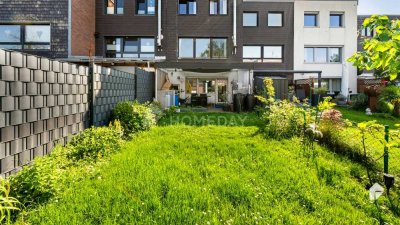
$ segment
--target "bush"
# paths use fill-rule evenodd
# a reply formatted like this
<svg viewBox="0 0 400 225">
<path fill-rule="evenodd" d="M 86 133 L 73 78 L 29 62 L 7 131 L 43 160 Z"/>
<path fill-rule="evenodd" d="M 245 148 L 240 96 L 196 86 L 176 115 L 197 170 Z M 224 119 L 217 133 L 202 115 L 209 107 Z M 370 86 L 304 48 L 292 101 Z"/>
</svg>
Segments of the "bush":
<svg viewBox="0 0 400 225">
<path fill-rule="evenodd" d="M 391 105 L 383 103 L 380 104 L 382 104 L 382 108 L 383 110 L 392 111 L 389 113 L 391 113 L 396 116 L 400 116 L 400 87 L 392 85 L 388 86 L 387 86 L 384 88 L 379 96 L 379 102 L 384 102 L 389 103 L 393 105 L 393 110 L 389 110 L 391 109 Z"/>
<path fill-rule="evenodd" d="M 148 105 L 148 106 L 151 110 L 155 117 L 156 121 L 159 121 L 161 118 L 165 116 L 165 114 L 160 103 L 155 101 L 154 101 L 149 104 Z"/>
<path fill-rule="evenodd" d="M 267 112 L 264 113 L 263 118 L 266 123 L 264 130 L 267 136 L 273 138 L 280 139 L 285 138 L 289 138 L 301 134 L 304 126 L 305 121 L 304 120 L 304 116 L 305 110 L 296 106 L 294 103 L 285 100 L 285 101 L 274 103 L 276 104 L 271 104 Z"/>
<path fill-rule="evenodd" d="M 391 103 L 383 100 L 379 100 L 378 102 L 377 109 L 378 111 L 383 113 L 392 114 L 394 110 L 394 105 Z"/>
<path fill-rule="evenodd" d="M 81 133 L 73 137 L 72 141 L 67 145 L 67 156 L 75 160 L 87 159 L 96 161 L 96 159 L 109 155 L 114 152 L 119 150 L 121 145 L 122 128 L 118 120 L 113 123 L 115 124 L 110 124 L 110 127 L 93 127 L 85 130 Z"/>
<path fill-rule="evenodd" d="M 127 135 L 138 132 L 148 130 L 156 124 L 156 119 L 150 107 L 140 104 L 137 102 L 128 101 L 124 101 L 117 104 L 113 112 L 113 118 L 120 121 L 124 131 L 124 134 Z"/>
<path fill-rule="evenodd" d="M 353 108 L 357 110 L 365 110 L 367 108 L 368 104 L 368 96 L 366 94 L 362 93 L 358 94 L 357 94 L 352 101 L 352 108 Z"/>
</svg>

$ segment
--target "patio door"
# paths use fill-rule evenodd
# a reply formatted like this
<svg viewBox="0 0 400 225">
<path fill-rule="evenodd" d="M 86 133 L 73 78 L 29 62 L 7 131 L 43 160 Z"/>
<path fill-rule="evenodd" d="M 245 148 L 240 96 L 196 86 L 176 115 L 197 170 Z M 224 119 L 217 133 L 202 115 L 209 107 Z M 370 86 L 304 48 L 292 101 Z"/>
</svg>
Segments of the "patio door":
<svg viewBox="0 0 400 225">
<path fill-rule="evenodd" d="M 217 103 L 223 103 L 228 102 L 228 96 L 227 92 L 228 84 L 228 79 L 218 79 L 216 80 L 217 88 Z"/>
</svg>

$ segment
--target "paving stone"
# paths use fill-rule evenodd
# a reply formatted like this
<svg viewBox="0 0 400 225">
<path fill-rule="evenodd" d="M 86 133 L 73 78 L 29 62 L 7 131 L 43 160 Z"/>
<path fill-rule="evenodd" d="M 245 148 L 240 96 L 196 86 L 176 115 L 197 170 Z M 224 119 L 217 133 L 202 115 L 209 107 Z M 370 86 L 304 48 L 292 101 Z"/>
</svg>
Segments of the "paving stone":
<svg viewBox="0 0 400 225">
<path fill-rule="evenodd" d="M 37 120 L 38 118 L 38 113 L 37 109 L 29 109 L 31 110 L 27 110 L 27 122 L 33 122 Z"/>
<path fill-rule="evenodd" d="M 31 160 L 31 151 L 27 150 L 29 151 L 25 151 L 19 154 L 19 161 L 18 165 L 21 166 L 28 164 Z"/>
<path fill-rule="evenodd" d="M 31 135 L 31 125 L 30 123 L 26 123 L 24 124 L 18 125 L 18 137 L 21 138 L 26 137 Z"/>
<path fill-rule="evenodd" d="M 66 96 L 67 98 L 67 104 L 70 105 L 74 104 L 74 96 L 72 95 L 68 95 Z"/>
<path fill-rule="evenodd" d="M 55 72 L 60 72 L 60 62 L 56 61 L 51 61 L 52 65 L 52 70 Z"/>
<path fill-rule="evenodd" d="M 19 109 L 30 109 L 31 105 L 31 97 L 29 96 L 21 96 L 23 97 L 19 97 Z"/>
<path fill-rule="evenodd" d="M 34 77 L 34 82 L 41 83 L 45 82 L 44 81 L 44 74 L 42 70 L 34 70 L 34 74 L 33 79 Z"/>
<path fill-rule="evenodd" d="M 56 127 L 55 124 L 55 120 L 56 120 L 55 118 L 51 118 L 51 119 L 46 120 L 46 129 L 48 130 L 52 130 Z"/>
<path fill-rule="evenodd" d="M 13 81 L 17 80 L 15 78 L 15 71 L 14 67 L 10 66 L 2 66 L 1 69 L 1 80 L 6 81 Z"/>
<path fill-rule="evenodd" d="M 11 141 L 15 139 L 15 135 L 14 126 L 8 126 L 10 127 L 5 127 L 1 128 L 1 142 L 6 142 Z"/>
<path fill-rule="evenodd" d="M 38 142 L 37 135 L 34 135 L 27 137 L 27 149 L 31 149 L 36 147 L 38 146 Z"/>
<path fill-rule="evenodd" d="M 15 125 L 22 124 L 23 122 L 23 112 L 21 111 L 12 111 L 11 114 L 11 125 Z"/>
<path fill-rule="evenodd" d="M 1 98 L 1 102 L 2 108 L 1 106 L 1 111 L 11 111 L 15 110 L 15 101 L 14 97 L 0 97 Z"/>
<path fill-rule="evenodd" d="M 74 78 L 73 80 L 74 76 L 75 75 L 69 74 L 66 75 L 66 80 L 67 84 L 73 84 L 74 82 Z"/>
<path fill-rule="evenodd" d="M 1 49 L 0 50 L 0 65 L 6 65 L 6 51 L 5 51 Z"/>
<path fill-rule="evenodd" d="M 11 82 L 10 85 L 11 95 L 14 96 L 22 96 L 23 94 L 23 83 L 21 82 Z"/>
<path fill-rule="evenodd" d="M 51 109 L 52 113 L 52 117 L 59 117 L 60 115 L 60 107 L 58 106 L 53 107 Z"/>
<path fill-rule="evenodd" d="M 65 125 L 65 117 L 63 116 L 59 117 L 57 119 L 57 127 L 60 128 L 64 127 Z"/>
<path fill-rule="evenodd" d="M 62 84 L 66 83 L 65 82 L 65 74 L 63 73 L 58 73 L 57 78 L 57 83 Z"/>
<path fill-rule="evenodd" d="M 70 73 L 70 69 L 71 65 L 68 63 L 61 63 L 62 65 L 62 72 L 65 73 Z"/>
<path fill-rule="evenodd" d="M 70 85 L 66 84 L 64 84 L 63 87 L 63 94 L 70 94 L 70 87 L 69 89 Z"/>
<path fill-rule="evenodd" d="M 19 79 L 17 80 L 24 82 L 30 82 L 31 80 L 31 70 L 26 68 L 19 68 Z"/>
<path fill-rule="evenodd" d="M 11 55 L 11 60 L 10 65 L 16 67 L 23 67 L 24 65 L 24 55 L 18 52 L 12 52 L 10 53 Z"/>
<path fill-rule="evenodd" d="M 36 83 L 27 83 L 26 94 L 29 95 L 37 95 L 38 93 L 38 84 Z"/>
</svg>

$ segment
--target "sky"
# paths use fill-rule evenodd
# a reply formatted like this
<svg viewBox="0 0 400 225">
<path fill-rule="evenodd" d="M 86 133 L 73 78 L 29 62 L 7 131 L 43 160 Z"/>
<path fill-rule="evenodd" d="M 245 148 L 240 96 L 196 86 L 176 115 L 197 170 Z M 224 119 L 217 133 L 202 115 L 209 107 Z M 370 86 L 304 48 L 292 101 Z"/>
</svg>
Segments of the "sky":
<svg viewBox="0 0 400 225">
<path fill-rule="evenodd" d="M 358 13 L 360 15 L 383 14 L 388 15 L 400 15 L 400 0 L 359 0 Z"/>
</svg>

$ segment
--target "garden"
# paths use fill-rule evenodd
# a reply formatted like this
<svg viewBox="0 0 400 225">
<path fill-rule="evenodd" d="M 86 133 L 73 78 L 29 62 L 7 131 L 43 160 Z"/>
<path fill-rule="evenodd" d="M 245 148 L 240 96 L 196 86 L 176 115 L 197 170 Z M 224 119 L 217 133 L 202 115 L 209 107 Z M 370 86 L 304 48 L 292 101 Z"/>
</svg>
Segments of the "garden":
<svg viewBox="0 0 400 225">
<path fill-rule="evenodd" d="M 264 79 L 264 92 L 256 97 L 260 103 L 255 113 L 236 113 L 179 112 L 174 108 L 165 110 L 156 102 L 142 104 L 130 101 L 121 102 L 116 105 L 109 126 L 90 128 L 73 137 L 66 146 L 58 146 L 47 156 L 35 159 L 33 163 L 7 179 L 0 178 L 0 224 L 7 224 L 344 224 L 400 224 L 400 190 L 398 180 L 400 173 L 400 128 L 396 110 L 400 101 L 399 87 L 395 85 L 394 68 L 390 67 L 387 85 L 381 92 L 381 99 L 394 110 L 370 115 L 353 103 L 353 108 L 337 106 L 330 97 L 324 98 L 314 107 L 295 98 L 281 101 L 276 99 L 272 79 Z M 361 53 L 351 59 L 358 67 L 369 62 L 367 53 Z M 375 29 L 384 24 L 385 18 L 374 17 L 364 24 Z M 387 63 L 368 65 L 370 69 L 378 69 Z M 390 92 L 388 99 L 382 94 Z"/>
</svg>

